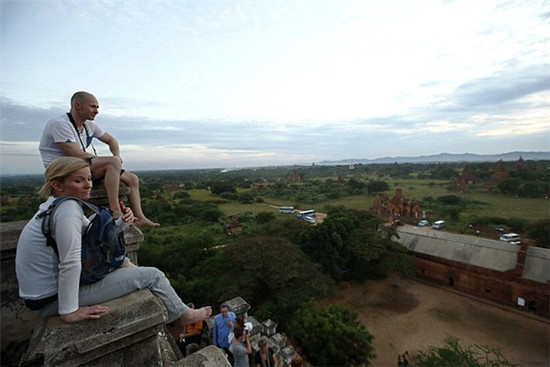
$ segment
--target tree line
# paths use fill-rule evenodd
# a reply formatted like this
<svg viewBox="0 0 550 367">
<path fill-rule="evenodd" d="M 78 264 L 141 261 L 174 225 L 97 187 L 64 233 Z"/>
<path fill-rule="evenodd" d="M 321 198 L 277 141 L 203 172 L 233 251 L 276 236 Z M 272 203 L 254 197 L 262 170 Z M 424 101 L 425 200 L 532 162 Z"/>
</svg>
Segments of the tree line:
<svg viewBox="0 0 550 367">
<path fill-rule="evenodd" d="M 414 277 L 414 266 L 411 256 L 399 245 L 390 238 L 397 233 L 370 212 L 335 206 L 326 206 L 327 218 L 314 226 L 302 221 L 268 212 L 241 213 L 241 220 L 248 229 L 240 234 L 228 236 L 224 230 L 226 216 L 213 199 L 206 202 L 194 199 L 189 194 L 189 189 L 206 189 L 221 202 L 233 201 L 244 204 L 273 199 L 307 204 L 325 202 L 347 196 L 375 194 L 389 190 L 388 178 L 409 177 L 413 175 L 451 179 L 460 173 L 457 165 L 396 165 L 356 166 L 351 178 L 349 167 L 280 167 L 230 171 L 206 170 L 140 172 L 142 196 L 150 218 L 163 224 L 159 229 L 144 229 L 145 240 L 141 245 L 139 256 L 140 265 L 156 266 L 165 272 L 182 299 L 199 304 L 216 304 L 240 295 L 253 306 L 252 313 L 258 319 L 275 319 L 303 350 L 314 365 L 368 365 L 375 355 L 372 345 L 373 336 L 359 322 L 356 314 L 342 307 L 316 308 L 315 301 L 334 295 L 338 281 L 361 281 L 384 278 L 389 272 L 398 272 L 407 277 Z M 14 202 L 1 204 L 2 221 L 30 219 L 41 201 L 36 193 L 42 182 L 41 176 L 29 176 L 18 182 L 15 178 L 2 179 L 1 196 L 11 195 Z M 425 197 L 422 204 L 430 208 L 447 211 L 452 216 L 466 205 L 477 205 L 453 194 L 437 198 Z M 548 244 L 547 220 L 537 229 Z M 549 178 L 538 170 L 531 178 L 535 181 Z M 315 335 L 303 331 L 317 329 Z M 325 348 L 317 348 L 321 340 Z M 169 185 L 178 189 L 166 190 Z"/>
</svg>

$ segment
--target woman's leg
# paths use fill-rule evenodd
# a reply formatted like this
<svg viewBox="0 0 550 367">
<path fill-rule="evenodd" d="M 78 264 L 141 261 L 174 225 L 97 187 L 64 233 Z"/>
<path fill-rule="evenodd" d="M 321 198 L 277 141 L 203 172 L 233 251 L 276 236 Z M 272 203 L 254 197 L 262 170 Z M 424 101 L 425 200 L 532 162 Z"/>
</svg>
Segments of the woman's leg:
<svg viewBox="0 0 550 367">
<path fill-rule="evenodd" d="M 167 322 L 171 322 L 177 319 L 189 309 L 181 300 L 172 287 L 162 271 L 152 267 L 123 267 L 114 271 L 98 282 L 88 285 L 81 286 L 79 294 L 79 304 L 82 306 L 100 304 L 112 299 L 117 298 L 137 290 L 148 288 L 157 296 L 161 299 L 168 311 L 168 318 Z"/>
<path fill-rule="evenodd" d="M 137 290 L 148 288 L 162 301 L 168 312 L 168 318 L 166 323 L 173 323 L 173 336 L 186 325 L 200 320 L 204 320 L 211 316 L 211 307 L 207 306 L 199 309 L 192 309 L 183 303 L 170 284 L 164 273 L 156 268 L 131 266 L 117 269 L 98 282 L 88 285 L 81 285 L 79 292 L 79 306 L 87 306 L 100 304 L 125 295 Z M 57 315 L 58 305 L 58 300 L 37 311 L 42 316 L 52 316 Z"/>
</svg>

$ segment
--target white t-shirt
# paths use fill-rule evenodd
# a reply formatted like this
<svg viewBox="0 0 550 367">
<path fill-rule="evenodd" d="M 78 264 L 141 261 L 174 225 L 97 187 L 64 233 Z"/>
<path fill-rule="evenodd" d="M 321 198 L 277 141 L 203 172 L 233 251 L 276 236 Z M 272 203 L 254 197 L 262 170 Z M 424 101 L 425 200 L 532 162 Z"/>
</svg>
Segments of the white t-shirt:
<svg viewBox="0 0 550 367">
<path fill-rule="evenodd" d="M 16 253 L 16 274 L 19 286 L 19 294 L 22 299 L 36 300 L 43 299 L 58 293 L 59 307 L 58 314 L 67 314 L 75 311 L 79 308 L 78 300 L 80 275 L 81 271 L 81 240 L 82 232 L 90 221 L 84 216 L 82 207 L 77 201 L 68 200 L 60 204 L 54 214 L 52 224 L 52 236 L 58 245 L 59 259 L 52 248 L 47 245 L 41 227 L 43 218 L 37 218 L 38 214 L 46 210 L 55 199 L 51 196 L 47 201 L 41 204 L 40 208 L 33 218 L 26 224 L 20 236 Z"/>
<path fill-rule="evenodd" d="M 252 331 L 253 327 L 252 323 L 247 321 L 246 323 L 245 321 L 245 327 L 244 329 L 249 333 Z M 228 343 L 231 344 L 234 338 L 234 332 L 232 328 L 228 336 Z"/>
<path fill-rule="evenodd" d="M 99 125 L 89 120 L 84 123 L 85 129 L 78 135 L 67 114 L 64 114 L 48 121 L 44 129 L 40 140 L 39 149 L 44 166 L 45 168 L 55 159 L 63 156 L 56 143 L 70 142 L 77 143 L 84 152 L 91 143 L 93 138 L 100 138 L 106 133 Z"/>
</svg>

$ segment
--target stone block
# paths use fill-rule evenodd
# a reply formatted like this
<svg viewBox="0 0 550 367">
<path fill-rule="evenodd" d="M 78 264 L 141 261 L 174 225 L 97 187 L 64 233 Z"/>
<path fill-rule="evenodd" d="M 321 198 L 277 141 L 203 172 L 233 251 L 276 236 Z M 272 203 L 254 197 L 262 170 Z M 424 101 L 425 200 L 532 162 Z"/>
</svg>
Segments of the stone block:
<svg viewBox="0 0 550 367">
<path fill-rule="evenodd" d="M 291 363 L 297 354 L 295 350 L 292 346 L 287 346 L 283 348 L 282 348 L 279 354 L 279 355 L 283 360 L 283 366 L 291 366 Z"/>
<path fill-rule="evenodd" d="M 257 351 L 258 353 L 259 348 L 258 343 L 262 336 L 260 333 L 259 333 L 252 336 L 250 336 L 250 341 L 251 347 L 253 351 L 252 356 L 254 356 Z"/>
<path fill-rule="evenodd" d="M 271 339 L 273 338 L 269 338 L 267 339 L 268 343 L 268 347 L 272 349 L 275 354 L 279 353 L 279 352 L 281 349 L 281 347 L 276 343 Z"/>
<path fill-rule="evenodd" d="M 239 297 L 236 297 L 224 303 L 228 305 L 229 310 L 233 312 L 238 316 L 245 316 L 251 307 L 243 298 Z"/>
<path fill-rule="evenodd" d="M 171 365 L 176 361 L 182 358 L 181 354 L 175 345 L 172 338 L 168 336 L 166 332 L 162 331 L 163 327 L 159 327 L 159 332 L 124 348 L 115 351 L 90 362 L 85 364 L 88 367 L 125 366 L 131 367 L 138 366 L 166 366 Z"/>
<path fill-rule="evenodd" d="M 269 340 L 271 340 L 274 344 L 278 346 L 279 349 L 284 347 L 286 345 L 286 341 L 285 337 L 281 334 L 280 333 L 276 333 L 276 334 L 270 337 Z"/>
<path fill-rule="evenodd" d="M 90 203 L 99 206 L 107 206 L 108 204 L 107 195 L 104 187 L 104 183 L 102 182 L 98 185 L 93 187 L 90 196 Z M 119 198 L 125 202 L 128 207 L 128 200 L 127 198 L 131 190 L 124 184 L 119 184 Z"/>
<path fill-rule="evenodd" d="M 220 349 L 213 345 L 209 345 L 195 352 L 189 356 L 172 364 L 172 366 L 177 367 L 231 367 L 231 365 L 227 359 L 224 353 L 222 353 Z"/>
<path fill-rule="evenodd" d="M 266 336 L 271 337 L 271 336 L 276 334 L 277 323 L 276 323 L 270 319 L 266 319 L 262 324 L 263 328 L 263 332 Z"/>
<path fill-rule="evenodd" d="M 130 260 L 133 264 L 138 265 L 138 254 L 140 243 L 144 241 L 144 236 L 139 228 L 132 224 L 124 224 L 124 236 L 126 244 L 126 249 L 127 255 Z"/>
<path fill-rule="evenodd" d="M 1 335 L 2 365 L 17 365 L 22 352 L 26 349 L 34 327 L 40 318 L 25 306 L 18 293 L 18 285 L 15 272 L 15 259 L 17 244 L 21 231 L 28 221 L 5 222 L 0 223 L 0 244 L 1 248 L 0 255 L 1 259 L 0 272 L 0 288 L 1 314 L 0 323 L 2 327 Z"/>
<path fill-rule="evenodd" d="M 253 328 L 252 329 L 250 332 L 250 335 L 251 337 L 262 332 L 263 331 L 263 327 L 259 321 L 252 316 L 248 316 L 247 319 L 248 322 L 252 323 Z"/>
<path fill-rule="evenodd" d="M 21 361 L 21 366 L 73 366 L 88 363 L 148 339 L 161 334 L 165 334 L 164 324 L 167 319 L 167 312 L 161 301 L 148 290 L 140 290 L 105 303 L 111 310 L 98 320 L 89 320 L 72 324 L 66 324 L 58 317 L 45 318 L 41 320 L 34 333 L 28 351 L 24 355 Z M 134 366 L 145 364 L 139 363 L 131 364 L 126 362 L 122 365 Z"/>
<path fill-rule="evenodd" d="M 29 220 L 23 220 L 19 221 L 9 222 L 4 222 L 0 223 L 1 240 L 0 243 L 2 253 L 2 257 L 15 257 L 16 248 L 19 237 L 22 230 L 28 221 Z"/>
</svg>

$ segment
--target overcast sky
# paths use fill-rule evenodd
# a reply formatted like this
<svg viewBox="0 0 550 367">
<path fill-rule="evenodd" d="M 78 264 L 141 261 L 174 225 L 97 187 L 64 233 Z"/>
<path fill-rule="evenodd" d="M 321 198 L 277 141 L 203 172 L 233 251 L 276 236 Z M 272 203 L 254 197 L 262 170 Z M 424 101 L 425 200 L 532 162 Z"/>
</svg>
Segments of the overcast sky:
<svg viewBox="0 0 550 367">
<path fill-rule="evenodd" d="M 550 151 L 550 2 L 541 0 L 519 1 L 381 1 L 201 0 L 191 1 L 5 1 L 1 2 L 1 50 L 0 141 L 2 174 L 43 172 L 37 146 L 45 121 L 69 110 L 69 99 L 76 90 L 91 91 L 99 100 L 100 112 L 95 121 L 118 139 L 127 170 L 262 166 L 310 163 L 326 160 L 357 159 L 449 153 L 495 154 L 516 151 Z M 100 141 L 96 143 L 99 154 L 109 154 Z"/>
</svg>

